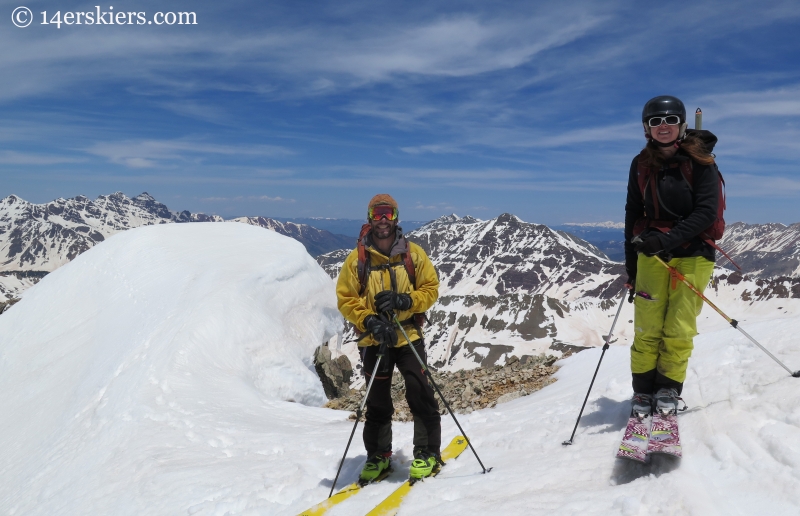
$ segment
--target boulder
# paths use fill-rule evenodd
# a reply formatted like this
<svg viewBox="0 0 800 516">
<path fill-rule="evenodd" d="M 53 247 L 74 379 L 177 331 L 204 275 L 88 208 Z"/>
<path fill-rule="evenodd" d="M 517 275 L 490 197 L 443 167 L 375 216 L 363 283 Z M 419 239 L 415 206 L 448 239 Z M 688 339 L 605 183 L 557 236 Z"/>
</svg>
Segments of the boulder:
<svg viewBox="0 0 800 516">
<path fill-rule="evenodd" d="M 334 399 L 344 395 L 349 391 L 350 380 L 353 373 L 352 366 L 347 356 L 341 355 L 334 360 L 327 343 L 317 348 L 314 357 L 314 366 L 322 384 L 326 396 L 330 399 Z"/>
</svg>

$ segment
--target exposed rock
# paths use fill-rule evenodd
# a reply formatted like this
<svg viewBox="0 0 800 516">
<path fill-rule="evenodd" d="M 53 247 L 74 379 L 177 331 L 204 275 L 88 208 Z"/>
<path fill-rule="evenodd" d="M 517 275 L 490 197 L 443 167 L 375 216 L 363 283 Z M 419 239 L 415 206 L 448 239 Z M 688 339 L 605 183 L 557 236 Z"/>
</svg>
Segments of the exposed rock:
<svg viewBox="0 0 800 516">
<path fill-rule="evenodd" d="M 535 356 L 526 355 L 520 358 L 513 356 L 507 357 L 505 366 L 480 367 L 472 370 L 464 370 L 453 372 L 432 372 L 433 378 L 453 411 L 462 414 L 489 407 L 527 395 L 555 381 L 551 376 L 557 369 L 554 364 L 558 357 L 542 355 Z M 402 376 L 396 370 L 393 376 L 391 392 L 395 411 L 393 421 L 411 421 L 413 417 L 405 399 L 405 388 Z M 366 385 L 357 391 L 353 390 L 328 402 L 325 407 L 341 410 L 356 411 L 365 396 Z M 446 408 L 437 394 L 441 415 L 447 414 Z M 356 414 L 351 414 L 350 419 L 354 419 Z"/>
<path fill-rule="evenodd" d="M 348 394 L 350 390 L 349 385 L 353 373 L 351 364 L 347 356 L 341 355 L 334 360 L 327 343 L 317 348 L 314 359 L 314 366 L 321 381 L 325 393 L 329 400 Z"/>
<path fill-rule="evenodd" d="M 5 302 L 0 302 L 0 314 L 1 314 L 13 305 L 17 303 L 21 299 L 17 298 L 13 298 Z"/>
</svg>

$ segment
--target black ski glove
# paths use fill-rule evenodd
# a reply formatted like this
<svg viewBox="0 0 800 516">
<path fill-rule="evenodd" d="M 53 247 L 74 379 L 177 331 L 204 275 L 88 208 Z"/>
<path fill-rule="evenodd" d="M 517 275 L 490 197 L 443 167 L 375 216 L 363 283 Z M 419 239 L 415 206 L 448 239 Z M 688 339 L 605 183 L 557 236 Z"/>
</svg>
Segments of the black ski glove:
<svg viewBox="0 0 800 516">
<path fill-rule="evenodd" d="M 366 330 L 371 333 L 373 337 L 378 343 L 383 344 L 385 343 L 388 347 L 395 347 L 398 342 L 398 337 L 393 326 L 385 317 L 377 315 L 370 315 L 365 318 L 364 323 Z"/>
<path fill-rule="evenodd" d="M 411 307 L 413 302 L 409 294 L 399 294 L 390 290 L 384 290 L 375 295 L 375 302 L 376 308 L 379 313 L 387 312 L 394 309 L 402 311 L 409 310 Z"/>
<path fill-rule="evenodd" d="M 636 252 L 644 254 L 649 257 L 655 256 L 664 250 L 664 247 L 657 233 L 653 233 L 643 238 L 640 242 L 635 245 Z"/>
</svg>

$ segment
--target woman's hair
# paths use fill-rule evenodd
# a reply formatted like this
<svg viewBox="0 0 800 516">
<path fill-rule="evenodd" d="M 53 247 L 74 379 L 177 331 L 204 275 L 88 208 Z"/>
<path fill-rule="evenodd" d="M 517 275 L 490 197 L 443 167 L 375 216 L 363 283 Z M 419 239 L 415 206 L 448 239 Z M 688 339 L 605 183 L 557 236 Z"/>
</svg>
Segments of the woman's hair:
<svg viewBox="0 0 800 516">
<path fill-rule="evenodd" d="M 693 160 L 703 165 L 709 165 L 714 163 L 714 157 L 708 152 L 703 141 L 699 138 L 688 133 L 680 143 L 680 148 L 685 153 Z M 659 147 L 654 144 L 652 140 L 648 141 L 642 152 L 641 160 L 643 165 L 650 167 L 659 167 L 663 165 L 665 161 Z"/>
</svg>

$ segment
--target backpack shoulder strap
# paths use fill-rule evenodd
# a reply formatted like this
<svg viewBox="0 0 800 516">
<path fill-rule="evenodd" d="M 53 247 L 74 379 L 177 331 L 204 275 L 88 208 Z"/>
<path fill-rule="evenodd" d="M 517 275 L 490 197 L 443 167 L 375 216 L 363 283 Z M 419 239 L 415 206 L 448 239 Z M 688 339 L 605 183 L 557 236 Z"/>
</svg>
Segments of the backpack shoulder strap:
<svg viewBox="0 0 800 516">
<path fill-rule="evenodd" d="M 637 172 L 637 179 L 643 202 L 644 202 L 646 191 L 649 186 L 653 203 L 655 219 L 660 219 L 660 214 L 657 189 L 657 184 L 655 170 L 651 167 L 644 165 L 642 161 L 643 153 L 640 153 L 639 156 Z"/>
<path fill-rule="evenodd" d="M 357 266 L 357 274 L 360 285 L 359 296 L 363 295 L 363 294 L 366 289 L 367 281 L 370 271 L 370 260 L 367 255 L 366 246 L 364 241 L 371 228 L 370 224 L 367 223 L 362 226 L 357 243 L 357 251 L 358 255 Z"/>
<path fill-rule="evenodd" d="M 685 160 L 680 162 L 680 168 L 681 172 L 691 191 L 693 191 L 693 167 L 692 160 Z"/>
<path fill-rule="evenodd" d="M 642 154 L 640 154 L 638 159 L 637 178 L 638 185 L 643 197 L 645 193 L 647 186 L 648 179 L 650 175 L 651 171 L 650 167 L 645 166 L 642 162 Z"/>
<path fill-rule="evenodd" d="M 412 257 L 411 258 L 410 246 L 409 248 L 409 252 L 403 254 L 403 259 L 406 271 L 409 278 L 410 283 L 416 290 L 416 273 Z"/>
</svg>

